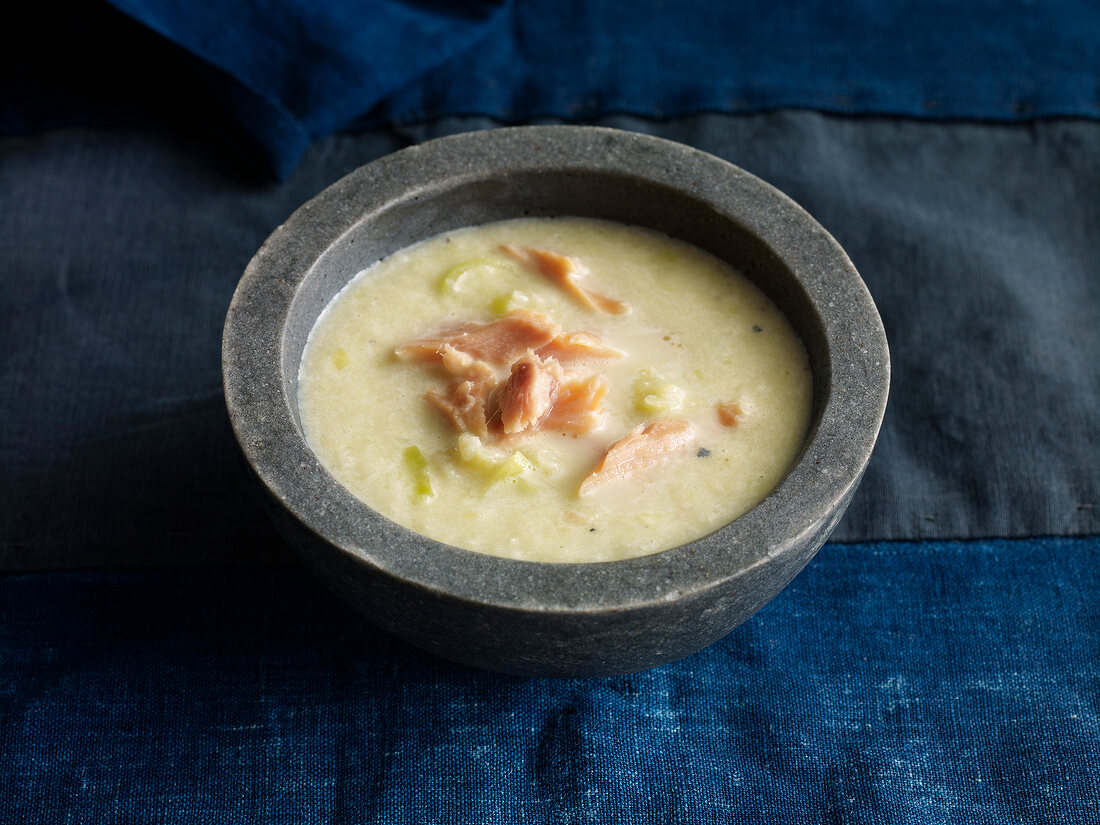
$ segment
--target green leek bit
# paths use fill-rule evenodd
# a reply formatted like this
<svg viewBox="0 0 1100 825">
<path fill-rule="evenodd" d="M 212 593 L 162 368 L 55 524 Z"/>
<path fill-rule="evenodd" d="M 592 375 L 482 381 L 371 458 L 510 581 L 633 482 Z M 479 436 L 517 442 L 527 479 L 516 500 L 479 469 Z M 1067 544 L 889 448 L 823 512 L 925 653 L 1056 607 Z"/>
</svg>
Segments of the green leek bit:
<svg viewBox="0 0 1100 825">
<path fill-rule="evenodd" d="M 536 470 L 534 465 L 521 451 L 515 451 L 508 459 L 501 464 L 494 474 L 492 481 L 493 484 L 523 475 L 525 472 Z"/>
<path fill-rule="evenodd" d="M 438 283 L 438 287 L 441 292 L 455 292 L 459 290 L 461 281 L 470 273 L 480 269 L 491 270 L 503 270 L 509 272 L 515 271 L 515 267 L 508 261 L 503 259 L 479 257 L 462 262 L 449 269 L 442 277 Z"/>
<path fill-rule="evenodd" d="M 420 448 L 414 445 L 406 448 L 403 454 L 404 465 L 412 475 L 416 494 L 420 496 L 430 496 L 434 495 L 428 468 L 428 462 Z"/>
</svg>

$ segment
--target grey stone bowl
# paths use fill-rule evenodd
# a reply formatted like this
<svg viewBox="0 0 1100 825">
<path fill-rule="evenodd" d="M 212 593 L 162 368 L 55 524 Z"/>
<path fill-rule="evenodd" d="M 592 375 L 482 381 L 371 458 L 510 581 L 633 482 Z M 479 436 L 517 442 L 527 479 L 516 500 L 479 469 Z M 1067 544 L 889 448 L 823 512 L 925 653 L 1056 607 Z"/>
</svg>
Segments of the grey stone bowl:
<svg viewBox="0 0 1100 825">
<path fill-rule="evenodd" d="M 248 265 L 230 305 L 223 336 L 223 380 L 228 410 L 240 447 L 271 502 L 272 516 L 300 557 L 328 586 L 374 622 L 419 647 L 476 667 L 526 675 L 599 676 L 637 671 L 675 660 L 717 641 L 767 603 L 808 563 L 842 515 L 868 462 L 884 414 L 889 382 L 889 355 L 881 320 L 865 285 L 836 241 L 801 208 L 774 188 L 727 162 L 675 142 L 606 128 L 558 126 L 512 128 L 456 135 L 399 151 L 352 172 L 303 206 L 272 234 Z M 352 276 L 375 261 L 414 242 L 458 227 L 526 215 L 586 215 L 654 228 L 707 250 L 742 270 L 786 313 L 808 349 L 815 382 L 811 431 L 795 466 L 764 502 L 711 535 L 659 554 L 610 563 L 552 564 L 515 561 L 466 551 L 425 538 L 385 518 L 353 497 L 323 469 L 303 438 L 297 406 L 297 376 L 303 347 L 317 315 Z"/>
</svg>

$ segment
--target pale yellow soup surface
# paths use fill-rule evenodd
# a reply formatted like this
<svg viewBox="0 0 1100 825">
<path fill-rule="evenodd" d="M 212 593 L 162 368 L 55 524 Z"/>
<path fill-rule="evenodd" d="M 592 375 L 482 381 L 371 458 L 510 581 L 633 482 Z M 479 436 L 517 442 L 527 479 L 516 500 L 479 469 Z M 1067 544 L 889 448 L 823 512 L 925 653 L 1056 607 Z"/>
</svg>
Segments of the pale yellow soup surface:
<svg viewBox="0 0 1100 825">
<path fill-rule="evenodd" d="M 398 252 L 355 276 L 323 312 L 310 335 L 300 368 L 299 403 L 306 439 L 325 467 L 353 494 L 385 516 L 417 532 L 460 548 L 517 559 L 552 562 L 589 562 L 619 560 L 659 552 L 709 534 L 754 507 L 779 482 L 797 456 L 806 435 L 811 408 L 811 376 L 805 349 L 782 314 L 751 282 L 714 256 L 658 233 L 610 222 L 575 218 L 542 218 L 506 221 L 449 232 Z M 592 331 L 628 354 L 599 366 L 610 383 L 602 428 L 582 437 L 539 432 L 506 449 L 484 447 L 474 465 L 458 451 L 456 429 L 422 397 L 447 383 L 437 368 L 401 362 L 394 348 L 450 325 L 493 321 L 516 305 L 545 313 L 567 331 Z M 577 488 L 612 443 L 639 424 L 661 417 L 685 418 L 694 423 L 698 444 L 663 464 L 581 496 Z M 536 247 L 577 258 L 588 270 L 583 285 L 631 305 L 628 315 L 610 315 L 589 309 L 555 285 L 500 254 L 500 244 Z M 715 407 L 736 400 L 746 413 L 734 428 L 719 425 Z M 419 448 L 427 465 L 418 471 L 405 457 L 409 447 Z M 523 460 L 509 465 L 498 473 L 517 449 Z"/>
</svg>

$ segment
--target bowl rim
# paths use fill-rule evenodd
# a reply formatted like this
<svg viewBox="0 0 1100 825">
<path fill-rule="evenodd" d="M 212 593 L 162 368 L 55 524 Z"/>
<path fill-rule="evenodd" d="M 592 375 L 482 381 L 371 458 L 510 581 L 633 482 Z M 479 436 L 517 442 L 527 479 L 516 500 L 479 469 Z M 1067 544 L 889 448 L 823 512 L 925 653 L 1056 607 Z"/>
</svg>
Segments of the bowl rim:
<svg viewBox="0 0 1100 825">
<path fill-rule="evenodd" d="M 311 532 L 357 564 L 419 590 L 469 603 L 522 611 L 594 614 L 665 604 L 729 586 L 752 569 L 827 534 L 861 478 L 881 426 L 889 388 L 889 353 L 883 325 L 869 292 L 844 250 L 809 213 L 776 188 L 725 160 L 675 141 L 604 127 L 563 125 L 508 127 L 442 137 L 389 154 L 351 172 L 305 203 L 271 234 L 247 266 L 229 305 L 222 340 L 223 386 L 231 424 L 247 462 L 269 494 Z M 733 219 L 761 239 L 792 271 L 819 315 L 828 351 L 827 389 L 820 415 L 796 462 L 769 495 L 742 516 L 706 536 L 670 550 L 619 561 L 582 563 L 533 562 L 498 557 L 445 545 L 392 522 L 350 494 L 323 467 L 307 445 L 291 409 L 284 372 L 284 335 L 298 289 L 327 250 L 394 203 L 430 195 L 433 188 L 515 172 L 622 174 L 649 185 L 675 188 L 703 201 L 724 219 Z"/>
</svg>

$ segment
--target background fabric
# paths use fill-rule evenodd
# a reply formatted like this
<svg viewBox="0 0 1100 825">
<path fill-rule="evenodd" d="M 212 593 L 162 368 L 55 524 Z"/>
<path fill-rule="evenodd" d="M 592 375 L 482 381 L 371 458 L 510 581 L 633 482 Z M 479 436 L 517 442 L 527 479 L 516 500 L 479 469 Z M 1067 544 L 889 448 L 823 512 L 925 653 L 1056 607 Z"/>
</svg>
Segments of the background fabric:
<svg viewBox="0 0 1100 825">
<path fill-rule="evenodd" d="M 1053 4 L 1025 2 L 896 3 L 885 9 L 861 2 L 701 3 L 690 0 L 569 4 L 551 0 L 483 0 L 453 4 L 341 0 L 320 5 L 304 0 L 242 4 L 207 3 L 199 15 L 191 4 L 158 0 L 113 0 L 115 6 L 227 74 L 237 85 L 232 100 L 236 117 L 266 148 L 280 173 L 289 170 L 310 140 L 350 124 L 409 123 L 436 117 L 477 113 L 508 121 L 545 117 L 585 118 L 612 112 L 649 116 L 675 116 L 707 111 L 748 112 L 787 107 L 842 112 L 1009 119 L 1053 115 L 1100 116 L 1100 87 L 1093 67 L 1099 62 L 1100 8 L 1087 2 Z"/>
<path fill-rule="evenodd" d="M 773 604 L 719 643 L 676 664 L 629 676 L 596 680 L 534 680 L 480 673 L 419 652 L 349 615 L 300 569 L 26 575 L 0 580 L 0 648 L 5 651 L 5 678 L 18 689 L 0 692 L 0 787 L 8 790 L 0 821 L 91 823 L 230 821 L 237 823 L 602 823 L 943 823 L 1096 822 L 1100 817 L 1100 727 L 1095 594 L 1100 586 L 1100 541 L 1085 540 L 829 546 Z"/>
<path fill-rule="evenodd" d="M 1100 7 L 1088 0 L 977 0 L 973 2 L 828 0 L 726 3 L 689 0 L 592 0 L 580 4 L 550 0 L 324 0 L 261 0 L 257 2 L 114 0 L 108 5 L 46 0 L 24 10 L 24 22 L 0 30 L 0 67 L 16 82 L 0 102 L 0 130 L 33 130 L 44 124 L 147 120 L 151 115 L 188 130 L 247 138 L 254 158 L 234 157 L 236 167 L 253 162 L 286 177 L 312 141 L 353 125 L 360 129 L 476 114 L 512 123 L 544 117 L 588 119 L 612 113 L 662 118 L 710 112 L 747 113 L 795 107 L 850 114 L 889 114 L 926 119 L 979 118 L 1020 122 L 1051 116 L 1100 117 Z"/>
<path fill-rule="evenodd" d="M 1 30 L 0 151 L 0 691 L 0 822 L 631 822 L 1100 823 L 1100 547 L 1097 526 L 1100 366 L 1100 10 L 1085 1 L 748 3 L 483 1 L 184 3 L 156 0 L 85 4 L 48 0 Z M 527 680 L 474 671 L 423 654 L 369 626 L 341 606 L 291 558 L 265 517 L 228 427 L 219 380 L 220 329 L 236 281 L 262 240 L 301 203 L 348 171 L 404 145 L 471 128 L 570 120 L 637 130 L 696 145 L 767 179 L 801 203 L 845 246 L 878 302 L 892 349 L 893 387 L 884 427 L 865 479 L 833 539 L 788 590 L 726 639 L 688 659 L 644 673 L 606 680 Z"/>
<path fill-rule="evenodd" d="M 1100 440 L 1100 283 L 1095 264 L 1100 254 L 1100 123 L 1052 120 L 1027 127 L 854 120 L 805 112 L 746 116 L 707 115 L 657 122 L 619 116 L 598 122 L 655 133 L 712 151 L 775 184 L 809 209 L 848 251 L 880 307 L 891 347 L 894 374 L 886 421 L 866 476 L 833 540 L 1095 535 L 1100 484 L 1095 447 Z M 454 120 L 326 140 L 315 146 L 284 185 L 239 181 L 187 143 L 154 134 L 116 131 L 108 142 L 83 131 L 7 141 L 0 150 L 0 243 L 8 252 L 3 311 L 11 320 L 3 380 L 8 422 L 0 436 L 9 485 L 0 564 L 9 569 L 110 565 L 237 563 L 281 557 L 281 547 L 266 520 L 229 430 L 220 387 L 220 330 L 231 294 L 246 263 L 272 229 L 319 189 L 361 164 L 413 141 L 491 124 L 490 120 Z"/>
</svg>

